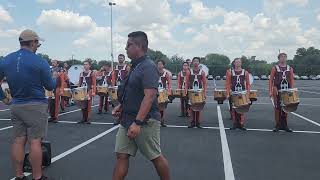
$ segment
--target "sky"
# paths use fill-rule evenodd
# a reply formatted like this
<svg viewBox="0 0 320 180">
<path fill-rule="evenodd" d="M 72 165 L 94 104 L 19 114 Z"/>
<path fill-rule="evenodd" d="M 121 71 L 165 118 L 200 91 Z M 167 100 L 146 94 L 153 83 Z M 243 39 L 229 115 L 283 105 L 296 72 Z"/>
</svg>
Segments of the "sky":
<svg viewBox="0 0 320 180">
<path fill-rule="evenodd" d="M 288 58 L 292 59 L 297 48 L 313 46 L 320 49 L 320 0 L 314 0 L 176 0 L 113 0 L 116 4 L 113 8 L 113 38 L 114 54 L 124 53 L 128 34 L 133 31 L 141 30 L 147 33 L 149 40 L 149 48 L 159 50 L 169 56 L 176 55 L 186 58 L 191 58 L 195 56 L 204 56 L 209 53 L 225 54 L 231 59 L 244 55 L 249 57 L 253 56 L 271 62 L 275 61 L 279 51 L 288 53 Z M 0 0 L 0 55 L 5 55 L 19 49 L 18 37 L 21 31 L 28 28 L 37 32 L 45 40 L 37 52 L 48 54 L 51 58 L 61 60 L 71 59 L 72 55 L 77 59 L 83 60 L 88 57 L 98 60 L 111 60 L 110 51 L 111 47 L 110 28 L 111 11 L 107 1 L 102 0 Z"/>
</svg>

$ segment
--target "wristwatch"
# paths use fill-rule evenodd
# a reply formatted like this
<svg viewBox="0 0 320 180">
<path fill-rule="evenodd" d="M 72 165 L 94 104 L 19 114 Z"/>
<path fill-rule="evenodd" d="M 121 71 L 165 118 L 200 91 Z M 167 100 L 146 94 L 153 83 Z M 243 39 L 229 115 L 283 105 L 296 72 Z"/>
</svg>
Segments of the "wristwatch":
<svg viewBox="0 0 320 180">
<path fill-rule="evenodd" d="M 135 119 L 134 122 L 136 125 L 141 126 L 145 125 L 146 123 L 147 122 Z"/>
</svg>

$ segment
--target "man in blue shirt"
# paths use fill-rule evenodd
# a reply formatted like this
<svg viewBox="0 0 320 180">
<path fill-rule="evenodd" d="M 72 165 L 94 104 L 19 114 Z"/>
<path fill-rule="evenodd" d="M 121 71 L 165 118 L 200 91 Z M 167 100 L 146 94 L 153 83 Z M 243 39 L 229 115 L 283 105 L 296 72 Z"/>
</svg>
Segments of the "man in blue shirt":
<svg viewBox="0 0 320 180">
<path fill-rule="evenodd" d="M 0 62 L 0 80 L 6 77 L 11 93 L 13 99 L 11 107 L 11 118 L 13 126 L 14 141 L 12 147 L 13 164 L 15 168 L 16 180 L 24 180 L 28 179 L 23 174 L 23 163 L 25 151 L 25 145 L 28 139 L 30 143 L 30 160 L 32 167 L 32 171 L 33 179 L 38 180 L 43 180 L 48 178 L 42 175 L 42 155 L 41 140 L 46 135 L 47 123 L 47 101 L 44 88 L 50 91 L 54 90 L 55 83 L 51 76 L 49 64 L 39 56 L 35 54 L 41 44 L 38 42 L 43 40 L 32 30 L 24 30 L 19 37 L 21 49 L 8 55 Z"/>
</svg>

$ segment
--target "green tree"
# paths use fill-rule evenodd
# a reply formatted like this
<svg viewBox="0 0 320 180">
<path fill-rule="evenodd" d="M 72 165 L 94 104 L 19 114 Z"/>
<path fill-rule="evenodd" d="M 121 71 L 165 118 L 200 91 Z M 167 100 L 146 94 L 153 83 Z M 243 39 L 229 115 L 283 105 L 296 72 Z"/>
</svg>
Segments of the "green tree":
<svg viewBox="0 0 320 180">
<path fill-rule="evenodd" d="M 308 75 L 306 76 L 312 75 L 316 75 L 320 74 L 320 50 L 313 47 L 309 47 L 308 49 L 304 48 L 298 48 L 294 57 L 292 65 L 296 74 L 301 75 Z"/>
<path fill-rule="evenodd" d="M 155 51 L 151 49 L 148 49 L 147 55 L 155 62 L 160 59 L 164 60 L 167 64 L 169 61 L 169 60 L 168 56 L 164 54 L 160 51 Z"/>
<path fill-rule="evenodd" d="M 41 53 L 36 54 L 39 55 L 41 58 L 45 60 L 50 64 L 51 59 L 50 59 L 49 55 Z"/>
<path fill-rule="evenodd" d="M 184 58 L 177 55 L 173 55 L 166 64 L 166 68 L 172 72 L 174 74 L 176 74 L 181 70 L 183 62 L 184 62 Z"/>
<path fill-rule="evenodd" d="M 215 76 L 224 76 L 226 72 L 226 71 L 229 67 L 230 61 L 229 57 L 228 57 L 224 55 L 211 53 L 206 55 L 205 58 L 204 62 L 201 62 L 205 64 L 206 64 L 209 69 L 209 74 L 211 74 Z"/>
</svg>

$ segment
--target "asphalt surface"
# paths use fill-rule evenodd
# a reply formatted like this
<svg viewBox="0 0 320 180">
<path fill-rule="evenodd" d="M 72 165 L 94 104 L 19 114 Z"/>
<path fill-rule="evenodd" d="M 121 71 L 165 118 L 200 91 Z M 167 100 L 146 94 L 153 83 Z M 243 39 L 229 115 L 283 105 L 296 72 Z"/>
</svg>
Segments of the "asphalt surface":
<svg viewBox="0 0 320 180">
<path fill-rule="evenodd" d="M 173 103 L 169 104 L 165 115 L 166 123 L 171 126 L 161 129 L 161 145 L 163 153 L 169 161 L 171 180 L 210 180 L 214 179 L 221 180 L 302 180 L 313 180 L 320 179 L 318 168 L 320 164 L 320 144 L 316 142 L 320 137 L 320 81 L 297 81 L 296 85 L 298 88 L 301 102 L 297 111 L 289 114 L 289 126 L 294 130 L 293 134 L 283 132 L 275 133 L 271 131 L 274 125 L 273 109 L 268 94 L 267 87 L 268 81 L 255 81 L 252 87 L 258 90 L 258 101 L 253 104 L 246 116 L 246 126 L 249 131 L 231 130 L 227 129 L 232 125 L 227 103 L 218 106 L 213 100 L 213 88 L 224 88 L 224 80 L 216 81 L 216 85 L 210 79 L 208 89 L 207 102 L 201 117 L 203 129 L 191 129 L 185 128 L 191 120 L 178 117 L 180 104 L 176 98 Z M 97 122 L 90 125 L 76 124 L 81 118 L 81 113 L 75 105 L 67 108 L 65 113 L 59 117 L 60 123 L 54 124 L 49 124 L 47 140 L 51 142 L 53 159 L 53 164 L 45 169 L 45 174 L 56 180 L 84 180 L 111 179 L 115 160 L 114 147 L 117 128 L 112 125 L 113 119 L 110 114 L 96 115 L 97 107 L 93 108 L 92 122 Z M 12 141 L 12 132 L 9 107 L 0 104 L 0 180 L 6 180 L 14 177 L 14 172 L 10 158 L 10 145 Z M 148 180 L 159 179 L 151 163 L 138 153 L 137 157 L 131 158 L 127 180 Z M 176 87 L 176 82 L 173 82 L 173 87 Z"/>
</svg>

